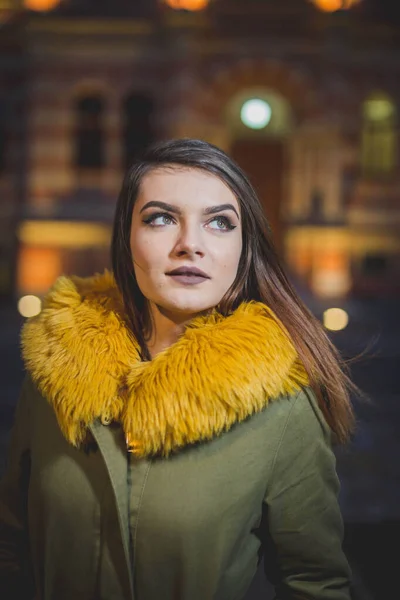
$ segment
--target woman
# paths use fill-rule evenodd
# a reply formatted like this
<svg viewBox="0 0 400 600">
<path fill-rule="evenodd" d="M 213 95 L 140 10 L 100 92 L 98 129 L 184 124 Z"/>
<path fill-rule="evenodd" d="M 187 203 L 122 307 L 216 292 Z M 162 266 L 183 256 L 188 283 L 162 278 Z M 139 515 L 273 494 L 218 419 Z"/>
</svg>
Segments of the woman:
<svg viewBox="0 0 400 600">
<path fill-rule="evenodd" d="M 158 144 L 129 170 L 117 205 L 112 244 L 113 273 L 86 279 L 61 277 L 45 299 L 41 314 L 27 322 L 22 334 L 23 354 L 28 373 L 16 415 L 7 471 L 1 487 L 1 524 L 0 559 L 2 578 L 14 593 L 3 597 L 52 599 L 173 600 L 243 600 L 262 556 L 278 599 L 349 600 L 349 567 L 341 549 L 342 523 L 337 501 L 338 485 L 331 440 L 346 441 L 353 423 L 348 391 L 351 385 L 319 323 L 306 310 L 288 282 L 276 257 L 264 213 L 246 176 L 220 149 L 199 140 L 179 140 Z"/>
</svg>

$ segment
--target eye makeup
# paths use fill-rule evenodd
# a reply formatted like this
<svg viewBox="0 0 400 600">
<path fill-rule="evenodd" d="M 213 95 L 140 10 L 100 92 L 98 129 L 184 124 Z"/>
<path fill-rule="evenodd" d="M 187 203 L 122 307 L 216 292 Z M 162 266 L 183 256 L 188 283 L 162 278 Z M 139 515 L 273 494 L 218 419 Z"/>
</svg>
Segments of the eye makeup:
<svg viewBox="0 0 400 600">
<path fill-rule="evenodd" d="M 147 216 L 143 219 L 143 223 L 149 226 L 154 227 L 162 227 L 170 224 L 175 222 L 175 218 L 171 215 L 165 212 L 157 212 Z M 232 223 L 228 216 L 224 215 L 217 215 L 211 219 L 207 222 L 207 226 L 215 222 L 223 223 L 223 227 L 210 228 L 214 230 L 225 231 L 230 231 L 235 230 L 237 226 Z M 169 221 L 169 223 L 155 224 L 156 219 L 164 219 L 165 221 Z"/>
</svg>

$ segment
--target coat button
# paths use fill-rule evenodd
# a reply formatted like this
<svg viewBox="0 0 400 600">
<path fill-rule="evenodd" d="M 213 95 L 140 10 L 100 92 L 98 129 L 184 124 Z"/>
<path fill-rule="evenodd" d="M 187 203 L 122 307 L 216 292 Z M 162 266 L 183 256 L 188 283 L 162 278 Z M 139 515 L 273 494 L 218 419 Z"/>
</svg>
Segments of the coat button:
<svg viewBox="0 0 400 600">
<path fill-rule="evenodd" d="M 109 415 L 105 414 L 106 415 L 102 415 L 100 420 L 101 420 L 102 425 L 107 426 L 111 425 L 112 419 Z"/>
</svg>

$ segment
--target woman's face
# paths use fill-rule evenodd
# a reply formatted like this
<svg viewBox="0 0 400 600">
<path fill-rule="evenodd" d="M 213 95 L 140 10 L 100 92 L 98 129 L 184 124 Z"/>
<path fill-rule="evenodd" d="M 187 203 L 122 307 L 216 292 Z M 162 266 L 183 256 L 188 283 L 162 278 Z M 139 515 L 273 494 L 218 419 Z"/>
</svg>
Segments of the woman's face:
<svg viewBox="0 0 400 600">
<path fill-rule="evenodd" d="M 217 177 L 200 170 L 178 167 L 154 170 L 147 174 L 142 181 L 138 197 L 133 210 L 130 241 L 135 273 L 140 290 L 150 303 L 174 320 L 189 319 L 217 305 L 234 282 L 237 272 L 242 249 L 241 215 L 238 201 L 229 188 Z"/>
</svg>

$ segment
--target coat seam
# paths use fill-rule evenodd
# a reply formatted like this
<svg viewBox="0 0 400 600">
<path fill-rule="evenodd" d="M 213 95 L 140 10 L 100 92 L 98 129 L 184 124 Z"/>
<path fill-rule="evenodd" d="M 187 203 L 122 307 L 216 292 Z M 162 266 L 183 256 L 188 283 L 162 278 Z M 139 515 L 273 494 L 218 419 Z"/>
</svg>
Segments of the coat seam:
<svg viewBox="0 0 400 600">
<path fill-rule="evenodd" d="M 276 465 L 279 453 L 288 427 L 291 416 L 296 405 L 298 399 L 300 395 L 303 391 L 303 388 L 301 388 L 296 395 L 294 399 L 293 404 L 290 410 L 285 423 L 280 437 L 277 446 L 273 459 L 270 477 L 270 481 L 272 482 L 274 475 Z M 268 492 L 267 490 L 265 495 L 264 500 Z"/>
<path fill-rule="evenodd" d="M 137 511 L 136 525 L 135 526 L 133 540 L 133 569 L 134 571 L 132 575 L 134 580 L 135 575 L 136 565 L 136 551 L 137 533 L 139 522 L 140 514 L 144 493 L 145 488 L 152 463 L 150 462 L 146 473 L 143 482 L 140 494 Z"/>
</svg>

